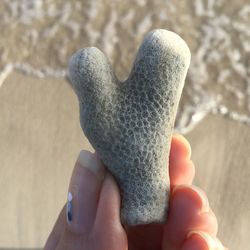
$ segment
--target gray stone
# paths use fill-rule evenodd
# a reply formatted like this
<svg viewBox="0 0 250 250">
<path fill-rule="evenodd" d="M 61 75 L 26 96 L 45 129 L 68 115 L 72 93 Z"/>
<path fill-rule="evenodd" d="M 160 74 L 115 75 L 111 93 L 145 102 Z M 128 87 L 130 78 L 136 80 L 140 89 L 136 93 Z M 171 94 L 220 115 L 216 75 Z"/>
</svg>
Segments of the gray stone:
<svg viewBox="0 0 250 250">
<path fill-rule="evenodd" d="M 81 49 L 72 56 L 69 67 L 70 80 L 79 100 L 80 106 L 80 120 L 83 131 L 92 145 L 99 154 L 103 162 L 114 176 L 117 181 L 121 191 L 122 199 L 121 216 L 123 224 L 132 225 L 155 223 L 162 223 L 166 222 L 170 187 L 168 166 L 170 143 L 177 109 L 190 61 L 190 52 L 185 42 L 177 34 L 161 29 L 150 32 L 145 38 L 138 52 L 131 72 L 128 78 L 123 83 L 117 79 L 107 58 L 101 51 L 93 47 Z"/>
</svg>

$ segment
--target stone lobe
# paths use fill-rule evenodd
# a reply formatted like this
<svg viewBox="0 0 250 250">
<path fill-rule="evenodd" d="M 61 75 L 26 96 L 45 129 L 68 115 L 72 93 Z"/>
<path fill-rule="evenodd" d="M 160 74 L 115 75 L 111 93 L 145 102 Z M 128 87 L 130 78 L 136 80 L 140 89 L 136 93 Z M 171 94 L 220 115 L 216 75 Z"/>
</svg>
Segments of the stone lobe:
<svg viewBox="0 0 250 250">
<path fill-rule="evenodd" d="M 122 199 L 121 216 L 123 223 L 131 225 L 154 223 L 164 223 L 167 216 L 168 203 L 170 188 L 168 166 L 170 143 L 177 109 L 190 61 L 190 52 L 185 42 L 176 33 L 159 29 L 149 32 L 139 49 L 131 72 L 127 80 L 120 82 L 116 77 L 109 62 L 103 53 L 96 48 L 84 48 L 75 53 L 70 60 L 69 70 L 71 83 L 78 97 L 80 106 L 80 120 L 83 131 L 92 145 L 99 154 L 103 162 L 115 177 L 121 190 Z"/>
</svg>

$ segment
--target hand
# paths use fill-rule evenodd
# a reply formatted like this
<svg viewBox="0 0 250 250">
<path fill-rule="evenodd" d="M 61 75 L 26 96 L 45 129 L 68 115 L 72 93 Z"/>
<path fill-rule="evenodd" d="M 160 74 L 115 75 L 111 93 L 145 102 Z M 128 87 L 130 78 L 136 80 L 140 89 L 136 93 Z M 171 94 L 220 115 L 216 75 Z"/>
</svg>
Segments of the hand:
<svg viewBox="0 0 250 250">
<path fill-rule="evenodd" d="M 226 250 L 216 237 L 217 231 L 217 221 L 215 216 L 209 207 L 208 200 L 204 192 L 198 188 L 192 185 L 195 170 L 192 161 L 190 160 L 191 152 L 190 145 L 183 136 L 175 135 L 172 140 L 170 158 L 169 170 L 170 174 L 171 190 L 168 219 L 164 225 L 155 224 L 143 225 L 131 227 L 122 227 L 120 220 L 120 195 L 118 187 L 114 179 L 105 168 L 96 154 L 92 154 L 86 151 L 81 152 L 76 163 L 71 179 L 69 190 L 68 204 L 64 206 L 48 239 L 44 249 L 47 250 L 61 249 L 65 250 L 69 249 L 80 250 L 152 250 L 207 250 L 211 249 Z"/>
</svg>

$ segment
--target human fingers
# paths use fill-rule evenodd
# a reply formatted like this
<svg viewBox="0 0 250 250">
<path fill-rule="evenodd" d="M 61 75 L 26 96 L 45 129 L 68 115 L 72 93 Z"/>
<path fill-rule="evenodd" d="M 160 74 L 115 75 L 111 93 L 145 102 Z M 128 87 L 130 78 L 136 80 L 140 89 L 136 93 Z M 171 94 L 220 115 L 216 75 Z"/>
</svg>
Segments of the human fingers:
<svg viewBox="0 0 250 250">
<path fill-rule="evenodd" d="M 68 200 L 66 210 L 66 212 L 64 216 L 65 226 L 59 241 L 56 249 L 73 249 L 77 250 L 82 248 L 85 243 L 89 241 L 87 239 L 90 234 L 93 227 L 96 215 L 101 188 L 105 173 L 105 169 L 97 155 L 91 153 L 87 151 L 81 151 L 75 165 L 71 179 L 69 187 Z"/>
<path fill-rule="evenodd" d="M 195 170 L 193 162 L 190 160 L 191 154 L 191 147 L 189 143 L 183 136 L 179 134 L 175 134 L 172 139 L 170 152 L 169 161 L 169 171 L 171 188 L 178 185 L 187 184 L 191 184 L 193 180 L 195 174 Z"/>
<path fill-rule="evenodd" d="M 107 172 L 103 185 L 98 206 L 96 219 L 95 224 L 96 225 L 107 225 L 107 226 L 111 224 L 113 226 L 115 222 L 117 226 L 121 225 L 120 216 L 120 196 L 119 189 L 114 179 L 111 175 L 111 174 Z"/>
<path fill-rule="evenodd" d="M 181 248 L 181 250 L 228 250 L 228 249 L 224 247 L 218 238 L 207 233 L 202 231 L 191 231 L 187 236 L 187 238 Z"/>
<path fill-rule="evenodd" d="M 93 237 L 100 240 L 106 248 L 104 249 L 127 249 L 127 245 L 128 243 L 126 234 L 124 229 L 121 223 L 120 216 L 120 194 L 119 189 L 116 182 L 112 176 L 109 172 L 107 172 L 103 184 L 98 205 L 97 211 L 96 218 L 93 231 L 94 231 Z M 95 249 L 99 249 L 98 247 Z"/>
<path fill-rule="evenodd" d="M 217 220 L 215 216 L 209 207 L 208 199 L 205 194 L 202 190 L 195 186 L 182 185 L 175 188 L 171 193 L 170 202 L 169 215 L 167 223 L 165 226 L 165 233 L 164 237 L 166 242 L 172 242 L 176 246 L 180 247 L 186 238 L 187 234 L 191 231 L 203 231 L 215 236 L 218 229 Z"/>
<path fill-rule="evenodd" d="M 180 134 L 173 134 L 171 144 L 170 161 L 175 161 L 179 159 L 180 158 L 190 159 L 192 151 L 191 148 L 190 144 L 186 138 L 182 135 Z"/>
<path fill-rule="evenodd" d="M 105 169 L 98 156 L 87 151 L 81 151 L 75 166 L 71 179 L 69 187 L 67 211 L 68 230 L 78 233 L 84 233 L 89 232 L 93 225 L 95 219 L 98 202 L 101 188 L 105 173 Z"/>
</svg>

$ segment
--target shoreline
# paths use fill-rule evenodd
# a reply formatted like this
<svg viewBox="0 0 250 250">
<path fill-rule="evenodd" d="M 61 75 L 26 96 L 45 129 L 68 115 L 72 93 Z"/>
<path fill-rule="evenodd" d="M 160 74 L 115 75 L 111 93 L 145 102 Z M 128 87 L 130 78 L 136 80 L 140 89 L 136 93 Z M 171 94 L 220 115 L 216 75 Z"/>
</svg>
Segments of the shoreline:
<svg viewBox="0 0 250 250">
<path fill-rule="evenodd" d="M 200 103 L 199 107 L 195 107 L 191 106 L 182 115 L 178 120 L 179 113 L 177 115 L 175 131 L 183 134 L 187 134 L 191 132 L 199 123 L 209 115 L 220 115 L 227 119 L 233 120 L 250 126 L 250 115 L 242 114 L 228 108 L 224 105 L 220 105 L 216 100 L 210 99 Z M 8 63 L 0 73 L 0 89 L 11 75 L 21 75 L 24 77 L 31 77 L 37 79 L 46 79 L 49 81 L 53 80 L 57 80 L 68 81 L 67 69 L 53 69 L 45 67 L 41 69 L 37 69 L 28 64 L 16 63 Z"/>
</svg>

